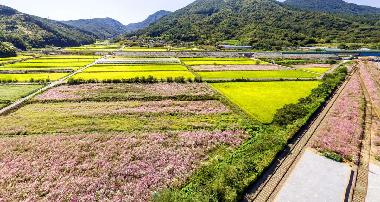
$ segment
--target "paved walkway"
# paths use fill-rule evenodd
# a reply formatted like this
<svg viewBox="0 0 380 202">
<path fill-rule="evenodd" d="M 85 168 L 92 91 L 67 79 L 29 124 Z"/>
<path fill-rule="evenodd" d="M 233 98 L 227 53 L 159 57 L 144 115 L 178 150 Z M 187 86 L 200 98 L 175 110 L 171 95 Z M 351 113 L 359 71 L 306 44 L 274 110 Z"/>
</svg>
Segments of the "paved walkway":
<svg viewBox="0 0 380 202">
<path fill-rule="evenodd" d="M 380 166 L 372 163 L 371 162 L 369 166 L 368 185 L 368 190 L 367 195 L 366 202 L 379 202 L 380 200 Z"/>
<path fill-rule="evenodd" d="M 344 201 L 347 187 L 349 186 L 350 177 L 352 171 L 350 167 L 344 164 L 333 161 L 310 151 L 306 151 L 295 168 L 290 176 L 285 183 L 275 201 L 282 202 L 313 202 Z"/>
</svg>

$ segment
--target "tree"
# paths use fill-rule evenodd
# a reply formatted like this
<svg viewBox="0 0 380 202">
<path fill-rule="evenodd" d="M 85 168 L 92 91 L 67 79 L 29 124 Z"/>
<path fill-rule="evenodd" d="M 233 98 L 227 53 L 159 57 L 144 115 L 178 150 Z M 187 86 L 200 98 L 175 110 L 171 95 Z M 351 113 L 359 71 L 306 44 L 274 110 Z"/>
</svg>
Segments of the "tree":
<svg viewBox="0 0 380 202">
<path fill-rule="evenodd" d="M 4 42 L 0 42 L 0 57 L 10 57 L 17 56 L 16 49 L 11 43 Z"/>
</svg>

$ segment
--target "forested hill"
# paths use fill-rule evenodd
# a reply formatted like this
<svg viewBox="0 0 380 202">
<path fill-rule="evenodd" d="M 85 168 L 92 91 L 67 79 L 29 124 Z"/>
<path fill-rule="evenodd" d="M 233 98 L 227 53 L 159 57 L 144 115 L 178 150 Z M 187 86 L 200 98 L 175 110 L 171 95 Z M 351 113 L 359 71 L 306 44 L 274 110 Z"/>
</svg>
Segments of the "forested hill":
<svg viewBox="0 0 380 202">
<path fill-rule="evenodd" d="M 114 37 L 125 33 L 126 31 L 126 26 L 121 23 L 118 21 L 111 18 L 96 18 L 92 19 L 84 19 L 67 21 L 63 21 L 63 23 L 76 27 L 82 30 L 87 31 L 92 33 L 100 39 L 106 39 Z"/>
<path fill-rule="evenodd" d="M 291 6 L 303 9 L 318 11 L 337 13 L 348 14 L 361 15 L 376 14 L 380 14 L 380 8 L 378 8 L 367 6 L 357 5 L 352 3 L 348 3 L 342 0 L 286 0 L 284 3 Z"/>
<path fill-rule="evenodd" d="M 90 33 L 86 32 L 65 24 L 52 20 L 42 18 L 22 13 L 12 8 L 0 5 L 0 42 L 9 42 L 19 49 L 25 49 L 33 47 L 37 48 L 49 45 L 62 47 L 67 46 L 75 46 L 92 43 L 95 41 L 95 36 Z"/>
<path fill-rule="evenodd" d="M 194 42 L 200 44 L 215 44 L 221 41 L 229 39 L 237 39 L 248 45 L 252 45 L 256 48 L 261 49 L 275 49 L 286 46 L 303 46 L 318 42 L 322 43 L 337 42 L 356 42 L 371 43 L 380 41 L 380 24 L 378 19 L 356 18 L 346 18 L 339 15 L 317 12 L 303 11 L 296 9 L 274 0 L 198 0 L 193 3 L 161 19 L 147 28 L 137 32 L 137 36 L 142 38 L 157 37 L 174 42 Z"/>
</svg>

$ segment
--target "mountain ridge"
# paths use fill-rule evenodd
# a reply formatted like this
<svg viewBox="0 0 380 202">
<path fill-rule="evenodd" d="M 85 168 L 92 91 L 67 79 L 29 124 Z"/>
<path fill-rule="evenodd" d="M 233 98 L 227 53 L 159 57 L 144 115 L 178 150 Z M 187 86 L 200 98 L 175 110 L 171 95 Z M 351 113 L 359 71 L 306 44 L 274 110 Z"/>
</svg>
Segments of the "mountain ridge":
<svg viewBox="0 0 380 202">
<path fill-rule="evenodd" d="M 144 21 L 136 23 L 131 23 L 127 25 L 126 26 L 126 32 L 132 32 L 137 31 L 141 29 L 143 29 L 154 23 L 163 17 L 167 16 L 168 15 L 173 12 L 163 10 L 159 10 L 153 14 L 149 15 Z"/>
<path fill-rule="evenodd" d="M 112 38 L 125 33 L 126 31 L 126 26 L 114 19 L 107 17 L 108 18 L 104 18 L 82 19 L 65 21 L 61 21 L 64 23 L 85 31 L 93 33 L 96 36 L 100 39 L 107 39 Z"/>
<path fill-rule="evenodd" d="M 162 18 L 157 22 L 144 29 L 132 34 L 126 35 L 129 37 L 136 36 L 140 38 L 159 38 L 174 43 L 194 43 L 202 45 L 214 45 L 221 41 L 233 39 L 242 41 L 245 45 L 251 45 L 255 48 L 260 49 L 278 49 L 282 47 L 301 46 L 318 43 L 352 43 L 356 42 L 369 43 L 379 43 L 380 26 L 378 22 L 379 18 L 369 19 L 363 17 L 359 18 L 355 17 L 343 17 L 339 15 L 327 13 L 304 11 L 294 8 L 274 0 L 197 0 L 189 5 L 170 14 Z"/>
<path fill-rule="evenodd" d="M 297 8 L 318 11 L 336 13 L 346 14 L 361 15 L 376 14 L 380 14 L 380 8 L 362 5 L 358 5 L 353 3 L 349 3 L 342 0 L 287 0 L 283 2 L 285 3 L 284 4 Z"/>
<path fill-rule="evenodd" d="M 60 22 L 48 19 L 22 13 L 8 6 L 0 5 L 0 41 L 10 43 L 14 46 L 19 49 L 25 50 L 29 48 L 42 48 L 46 46 L 58 46 L 62 47 L 69 46 L 78 46 L 95 42 L 95 36 L 90 33 L 65 24 Z"/>
</svg>

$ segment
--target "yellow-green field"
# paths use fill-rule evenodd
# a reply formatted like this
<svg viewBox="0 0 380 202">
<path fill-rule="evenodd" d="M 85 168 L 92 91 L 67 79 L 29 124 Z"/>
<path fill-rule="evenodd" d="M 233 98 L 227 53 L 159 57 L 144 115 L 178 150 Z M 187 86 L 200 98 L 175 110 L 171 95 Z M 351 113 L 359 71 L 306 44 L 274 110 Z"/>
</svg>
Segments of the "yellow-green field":
<svg viewBox="0 0 380 202">
<path fill-rule="evenodd" d="M 40 80 L 49 81 L 55 81 L 60 79 L 69 74 L 65 73 L 32 73 L 30 74 L 0 74 L 0 81 L 4 81 L 21 82 L 31 82 L 32 80 L 37 81 L 42 81 Z"/>
<path fill-rule="evenodd" d="M 301 70 L 313 72 L 320 74 L 323 74 L 330 70 L 330 68 L 325 68 L 321 67 L 323 68 L 319 67 L 314 67 L 316 68 L 302 68 Z"/>
<path fill-rule="evenodd" d="M 0 66 L 0 70 L 39 70 L 39 69 L 43 70 L 47 70 L 51 69 L 55 70 L 60 69 L 70 69 L 75 70 L 87 65 L 93 62 L 100 57 L 96 56 L 85 56 L 69 55 L 67 56 L 46 56 L 39 58 L 16 63 L 12 64 L 5 65 L 1 67 Z"/>
<path fill-rule="evenodd" d="M 0 108 L 4 107 L 14 101 L 15 101 L 20 98 L 27 95 L 32 92 L 42 87 L 42 85 L 0 85 Z"/>
<path fill-rule="evenodd" d="M 264 123 L 268 123 L 272 122 L 273 117 L 278 109 L 282 108 L 285 104 L 296 103 L 301 98 L 306 97 L 310 94 L 312 89 L 316 88 L 321 83 L 318 81 L 285 81 L 281 82 L 239 82 L 219 83 L 211 84 L 214 88 L 223 94 L 253 117 Z"/>
<path fill-rule="evenodd" d="M 317 75 L 313 73 L 308 72 L 299 70 L 282 70 L 278 71 L 223 71 L 201 72 L 197 72 L 197 74 L 201 76 L 202 79 L 208 80 L 229 79 L 282 79 L 280 78 L 288 79 L 293 78 L 291 79 L 304 78 L 316 78 Z"/>
<path fill-rule="evenodd" d="M 96 65 L 92 66 L 84 71 L 85 72 L 128 72 L 147 71 L 187 71 L 187 67 L 180 65 L 110 65 L 106 64 L 102 65 L 98 64 L 100 65 Z"/>
<path fill-rule="evenodd" d="M 201 65 L 251 65 L 270 64 L 268 63 L 260 60 L 245 58 L 181 58 L 181 61 L 185 64 L 190 66 Z"/>
<path fill-rule="evenodd" d="M 12 57 L 0 58 L 0 65 L 5 62 L 7 62 L 21 60 L 33 58 L 33 56 L 29 56 L 19 55 L 21 56 Z"/>
</svg>

